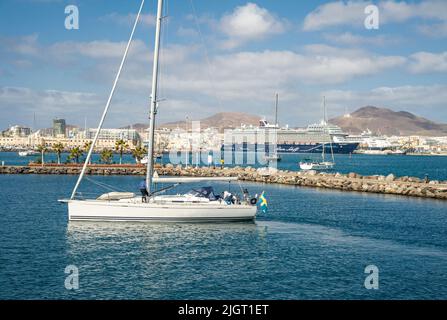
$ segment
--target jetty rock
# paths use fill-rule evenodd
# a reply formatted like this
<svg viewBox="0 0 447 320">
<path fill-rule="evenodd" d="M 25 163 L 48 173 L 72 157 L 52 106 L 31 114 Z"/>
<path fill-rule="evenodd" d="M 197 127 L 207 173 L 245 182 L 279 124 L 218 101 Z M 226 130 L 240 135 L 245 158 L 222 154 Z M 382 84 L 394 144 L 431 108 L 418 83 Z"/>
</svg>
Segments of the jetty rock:
<svg viewBox="0 0 447 320">
<path fill-rule="evenodd" d="M 381 175 L 364 176 L 354 173 L 345 174 L 337 173 L 323 173 L 315 171 L 297 171 L 277 170 L 273 168 L 249 168 L 237 167 L 233 168 L 227 167 L 222 169 L 218 167 L 188 167 L 177 165 L 168 164 L 163 166 L 157 164 L 156 171 L 161 176 L 209 177 L 238 177 L 243 181 L 312 187 L 371 193 L 381 193 L 405 196 L 421 197 L 447 200 L 447 181 L 434 180 L 430 182 L 414 177 L 406 177 L 397 178 L 393 173 L 385 177 Z M 60 165 L 50 164 L 46 165 L 14 166 L 0 166 L 0 174 L 31 174 L 54 175 L 79 175 L 82 167 L 76 164 Z M 122 175 L 145 176 L 147 167 L 139 165 L 92 165 L 87 168 L 86 175 Z"/>
<path fill-rule="evenodd" d="M 386 182 L 393 182 L 395 180 L 395 176 L 393 174 L 389 174 L 385 179 Z"/>
</svg>

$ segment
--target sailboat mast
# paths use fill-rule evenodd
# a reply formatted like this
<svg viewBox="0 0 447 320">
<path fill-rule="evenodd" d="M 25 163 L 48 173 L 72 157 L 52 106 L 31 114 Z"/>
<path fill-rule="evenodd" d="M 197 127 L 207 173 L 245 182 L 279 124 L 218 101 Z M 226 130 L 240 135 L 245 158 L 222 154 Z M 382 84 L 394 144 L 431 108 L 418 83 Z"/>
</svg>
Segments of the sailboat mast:
<svg viewBox="0 0 447 320">
<path fill-rule="evenodd" d="M 325 144 L 324 142 L 322 146 L 323 147 L 322 154 L 322 158 L 324 162 L 325 160 Z"/>
<path fill-rule="evenodd" d="M 326 100 L 324 95 L 323 97 L 323 120 L 324 126 L 328 125 L 327 124 L 326 103 Z M 325 143 L 323 143 L 322 158 L 324 162 L 325 160 Z M 329 132 L 327 132 L 329 134 L 329 138 L 332 139 L 332 138 Z M 324 130 L 326 131 L 327 129 L 327 127 L 325 127 Z"/>
<path fill-rule="evenodd" d="M 323 105 L 324 121 L 326 124 L 327 120 L 327 116 L 326 103 L 326 99 L 324 95 L 323 98 Z"/>
<path fill-rule="evenodd" d="M 159 62 L 160 40 L 162 16 L 163 4 L 163 0 L 158 0 L 158 5 L 156 25 L 153 68 L 152 84 L 151 103 L 149 121 L 150 121 L 149 130 L 148 157 L 146 180 L 146 187 L 149 194 L 151 194 L 152 181 L 154 168 L 154 155 L 155 121 L 155 117 L 157 110 L 157 100 L 158 72 Z"/>
<path fill-rule="evenodd" d="M 275 126 L 278 126 L 278 105 L 279 95 L 280 94 L 276 93 L 275 98 Z"/>
<path fill-rule="evenodd" d="M 89 150 L 80 174 L 71 195 L 70 200 L 74 199 L 77 191 L 84 176 L 88 165 L 90 161 L 93 151 L 98 139 L 111 103 L 114 95 L 115 90 L 119 80 L 124 64 L 126 60 L 129 49 L 137 26 L 144 4 L 145 0 L 142 0 L 140 7 L 133 26 L 128 42 L 126 47 L 117 73 L 108 99 L 102 115 L 97 129 L 92 143 Z"/>
</svg>

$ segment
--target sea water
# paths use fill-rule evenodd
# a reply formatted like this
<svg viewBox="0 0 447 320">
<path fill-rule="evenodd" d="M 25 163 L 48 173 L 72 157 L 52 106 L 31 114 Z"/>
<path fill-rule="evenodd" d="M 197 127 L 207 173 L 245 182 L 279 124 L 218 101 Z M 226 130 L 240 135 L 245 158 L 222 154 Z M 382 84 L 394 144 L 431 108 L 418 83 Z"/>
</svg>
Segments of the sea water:
<svg viewBox="0 0 447 320">
<path fill-rule="evenodd" d="M 77 176 L 17 175 L 0 175 L 0 299 L 447 299 L 447 202 L 387 195 L 355 193 L 252 183 L 242 184 L 253 193 L 265 192 L 269 205 L 268 213 L 260 213 L 255 223 L 189 224 L 175 224 L 67 222 L 67 206 L 56 201 L 69 196 Z M 127 190 L 137 191 L 141 177 L 93 177 L 92 179 Z M 365 267 L 375 265 L 378 270 L 378 290 L 368 290 L 365 286 Z M 79 288 L 72 290 L 66 288 L 66 279 L 71 275 L 64 272 L 67 266 L 76 267 L 79 277 Z M 79 189 L 86 194 L 99 192 L 96 185 L 85 180 Z M 212 183 L 218 193 L 229 187 L 227 183 Z M 180 187 L 180 193 L 198 185 Z M 240 190 L 237 183 L 230 186 L 233 191 Z"/>
<path fill-rule="evenodd" d="M 442 180 L 447 181 L 447 156 L 423 156 L 371 155 L 350 155 L 336 154 L 334 156 L 336 165 L 331 172 L 349 173 L 354 172 L 363 175 L 387 175 L 391 173 L 397 176 L 410 176 L 423 178 L 427 175 L 430 180 Z M 315 160 L 321 160 L 321 155 L 317 154 L 281 154 L 282 160 L 276 165 L 282 170 L 299 171 L 299 162 L 307 158 Z M 245 155 L 233 156 L 233 163 L 225 163 L 226 166 L 232 167 L 236 165 L 258 167 L 267 165 L 262 162 L 263 156 Z M 40 159 L 40 156 L 24 157 L 19 157 L 17 153 L 9 152 L 0 152 L 0 164 L 2 160 L 7 165 L 26 165 L 32 160 Z M 185 165 L 186 161 L 186 156 L 164 154 L 162 159 L 156 162 L 165 164 L 170 163 Z M 188 165 L 196 165 L 197 158 L 202 160 L 199 165 L 207 165 L 207 154 L 198 156 L 194 153 L 189 155 Z M 57 156 L 53 153 L 45 155 L 45 162 L 57 162 Z M 124 163 L 136 163 L 130 154 L 124 154 L 122 161 Z M 215 165 L 220 166 L 220 158 L 213 157 L 213 161 Z M 99 161 L 99 155 L 94 154 L 92 158 L 95 164 Z M 119 155 L 115 154 L 112 161 L 119 164 Z M 68 154 L 62 154 L 62 162 L 67 161 Z M 250 163 L 251 159 L 259 160 L 254 163 Z M 235 161 L 241 161 L 241 163 Z"/>
</svg>

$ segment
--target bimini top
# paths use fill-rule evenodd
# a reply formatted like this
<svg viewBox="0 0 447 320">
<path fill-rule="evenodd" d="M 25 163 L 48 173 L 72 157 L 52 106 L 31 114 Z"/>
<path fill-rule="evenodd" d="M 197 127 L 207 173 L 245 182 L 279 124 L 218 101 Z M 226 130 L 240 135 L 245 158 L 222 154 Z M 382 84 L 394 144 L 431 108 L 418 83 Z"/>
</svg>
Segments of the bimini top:
<svg viewBox="0 0 447 320">
<path fill-rule="evenodd" d="M 203 187 L 201 188 L 193 189 L 187 193 L 187 195 L 191 195 L 196 197 L 205 198 L 209 199 L 211 201 L 215 201 L 218 199 L 214 193 L 214 191 L 213 187 Z"/>
</svg>

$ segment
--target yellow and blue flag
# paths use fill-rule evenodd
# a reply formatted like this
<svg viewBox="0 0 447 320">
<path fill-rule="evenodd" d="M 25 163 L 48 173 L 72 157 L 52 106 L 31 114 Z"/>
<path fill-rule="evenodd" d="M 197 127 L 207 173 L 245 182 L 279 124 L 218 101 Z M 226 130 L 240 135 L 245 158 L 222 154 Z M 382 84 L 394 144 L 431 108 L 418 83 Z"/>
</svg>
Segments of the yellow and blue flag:
<svg viewBox="0 0 447 320">
<path fill-rule="evenodd" d="M 263 213 L 267 213 L 268 205 L 268 203 L 264 195 L 264 191 L 259 198 L 259 203 L 258 201 L 261 210 Z"/>
</svg>

